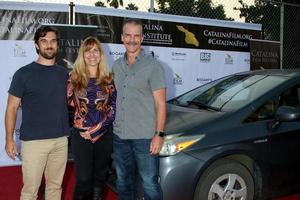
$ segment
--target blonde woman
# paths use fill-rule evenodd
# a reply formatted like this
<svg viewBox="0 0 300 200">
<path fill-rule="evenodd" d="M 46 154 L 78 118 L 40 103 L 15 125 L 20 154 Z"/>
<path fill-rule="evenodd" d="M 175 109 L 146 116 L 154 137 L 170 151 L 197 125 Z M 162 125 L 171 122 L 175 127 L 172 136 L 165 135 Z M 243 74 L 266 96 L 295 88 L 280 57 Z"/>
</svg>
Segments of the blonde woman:
<svg viewBox="0 0 300 200">
<path fill-rule="evenodd" d="M 98 39 L 94 37 L 88 37 L 83 42 L 79 50 L 79 52 L 69 79 L 68 92 L 69 105 L 75 106 L 74 122 L 71 142 L 76 172 L 76 183 L 74 193 L 74 200 L 99 200 L 103 198 L 103 194 L 102 189 L 105 183 L 106 173 L 110 163 L 112 148 L 112 136 L 111 127 L 115 117 L 116 102 L 116 91 L 112 77 L 112 75 L 108 70 L 105 57 L 104 52 Z"/>
</svg>

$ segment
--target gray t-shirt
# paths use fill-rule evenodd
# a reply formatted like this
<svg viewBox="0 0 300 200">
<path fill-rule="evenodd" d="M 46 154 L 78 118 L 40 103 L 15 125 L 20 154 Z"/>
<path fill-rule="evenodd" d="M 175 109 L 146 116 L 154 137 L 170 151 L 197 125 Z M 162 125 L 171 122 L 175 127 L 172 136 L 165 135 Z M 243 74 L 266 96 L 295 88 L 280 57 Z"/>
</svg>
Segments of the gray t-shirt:
<svg viewBox="0 0 300 200">
<path fill-rule="evenodd" d="M 166 84 L 164 72 L 162 65 L 151 55 L 146 54 L 143 50 L 136 59 L 136 63 L 129 68 L 126 58 L 126 54 L 115 62 L 112 66 L 116 88 L 118 93 L 117 98 L 117 102 L 116 117 L 114 123 L 114 134 L 118 135 L 122 139 L 148 139 L 152 138 L 155 132 L 156 124 L 155 101 L 154 103 L 153 91 L 163 88 L 166 88 Z"/>
</svg>

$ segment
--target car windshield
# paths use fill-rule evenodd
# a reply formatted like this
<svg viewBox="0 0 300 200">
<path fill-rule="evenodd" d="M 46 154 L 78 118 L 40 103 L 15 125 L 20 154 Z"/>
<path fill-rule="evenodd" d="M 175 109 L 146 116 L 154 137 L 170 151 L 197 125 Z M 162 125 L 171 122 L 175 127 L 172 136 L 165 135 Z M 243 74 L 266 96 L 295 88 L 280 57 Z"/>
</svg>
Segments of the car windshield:
<svg viewBox="0 0 300 200">
<path fill-rule="evenodd" d="M 208 109 L 218 111 L 231 111 L 236 110 L 248 104 L 252 101 L 258 98 L 266 92 L 270 90 L 285 81 L 285 77 L 281 76 L 264 75 L 250 74 L 236 74 L 219 79 L 206 84 L 184 94 L 180 96 L 170 100 L 169 103 L 181 106 L 191 106 L 196 107 L 202 109 Z"/>
</svg>

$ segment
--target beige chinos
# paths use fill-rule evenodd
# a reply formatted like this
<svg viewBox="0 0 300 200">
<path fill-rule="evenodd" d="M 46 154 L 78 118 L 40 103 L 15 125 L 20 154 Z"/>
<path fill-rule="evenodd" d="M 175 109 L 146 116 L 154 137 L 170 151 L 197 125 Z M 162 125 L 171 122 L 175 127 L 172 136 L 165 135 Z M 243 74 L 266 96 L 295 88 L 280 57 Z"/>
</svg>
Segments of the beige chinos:
<svg viewBox="0 0 300 200">
<path fill-rule="evenodd" d="M 39 187 L 40 186 L 43 174 L 44 172 L 46 185 L 45 192 L 45 200 L 60 200 L 62 191 L 61 185 L 63 178 L 67 161 L 68 143 L 67 136 L 57 138 L 37 140 L 26 141 L 22 141 L 21 155 L 22 157 L 22 165 L 23 181 L 24 185 L 22 189 L 21 196 L 20 200 L 36 200 L 37 198 Z"/>
</svg>

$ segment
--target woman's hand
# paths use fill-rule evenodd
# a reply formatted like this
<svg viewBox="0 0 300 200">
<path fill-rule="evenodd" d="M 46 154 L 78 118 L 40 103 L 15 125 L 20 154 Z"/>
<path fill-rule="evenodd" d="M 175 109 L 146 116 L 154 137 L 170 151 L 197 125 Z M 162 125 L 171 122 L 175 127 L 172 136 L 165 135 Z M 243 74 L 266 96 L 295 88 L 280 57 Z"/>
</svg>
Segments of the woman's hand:
<svg viewBox="0 0 300 200">
<path fill-rule="evenodd" d="M 80 132 L 80 136 L 86 140 L 91 140 L 91 136 L 89 132 L 87 131 L 83 132 Z"/>
</svg>

